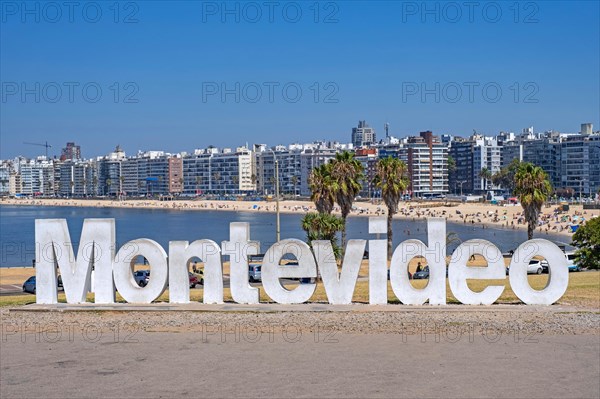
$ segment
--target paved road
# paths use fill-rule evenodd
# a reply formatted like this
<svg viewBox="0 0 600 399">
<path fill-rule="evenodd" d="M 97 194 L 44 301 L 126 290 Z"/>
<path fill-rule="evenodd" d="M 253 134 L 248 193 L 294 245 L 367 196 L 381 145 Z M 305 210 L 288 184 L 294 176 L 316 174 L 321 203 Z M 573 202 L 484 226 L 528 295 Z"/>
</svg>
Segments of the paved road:
<svg viewBox="0 0 600 399">
<path fill-rule="evenodd" d="M 598 398 L 600 394 L 600 339 L 598 335 L 536 336 L 537 342 L 515 342 L 512 336 L 502 337 L 498 342 L 488 342 L 480 336 L 464 337 L 453 343 L 443 340 L 437 344 L 433 338 L 423 344 L 417 336 L 407 336 L 405 343 L 400 334 L 338 335 L 307 333 L 298 336 L 295 332 L 251 335 L 216 334 L 189 332 L 145 332 L 132 335 L 105 333 L 98 338 L 90 331 L 85 341 L 79 334 L 63 333 L 58 343 L 55 335 L 44 335 L 36 343 L 37 334 L 5 334 L 0 341 L 0 398 L 35 397 L 54 398 L 99 397 L 147 398 L 158 397 L 346 397 L 362 398 L 389 397 L 429 397 L 450 398 L 461 397 Z"/>
<path fill-rule="evenodd" d="M 22 289 L 22 285 L 14 284 L 2 284 L 4 285 L 0 285 L 0 295 L 18 295 L 23 293 Z"/>
</svg>

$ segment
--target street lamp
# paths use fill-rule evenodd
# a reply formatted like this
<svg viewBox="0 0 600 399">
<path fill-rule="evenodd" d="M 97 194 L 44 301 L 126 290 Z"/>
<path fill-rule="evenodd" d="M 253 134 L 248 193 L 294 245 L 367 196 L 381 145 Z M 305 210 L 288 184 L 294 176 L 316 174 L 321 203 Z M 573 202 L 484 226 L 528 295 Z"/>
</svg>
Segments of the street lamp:
<svg viewBox="0 0 600 399">
<path fill-rule="evenodd" d="M 276 242 L 280 242 L 280 217 L 279 194 L 279 167 L 278 160 L 274 151 L 272 149 L 268 150 L 273 154 L 275 167 L 275 183 L 276 205 Z"/>
</svg>

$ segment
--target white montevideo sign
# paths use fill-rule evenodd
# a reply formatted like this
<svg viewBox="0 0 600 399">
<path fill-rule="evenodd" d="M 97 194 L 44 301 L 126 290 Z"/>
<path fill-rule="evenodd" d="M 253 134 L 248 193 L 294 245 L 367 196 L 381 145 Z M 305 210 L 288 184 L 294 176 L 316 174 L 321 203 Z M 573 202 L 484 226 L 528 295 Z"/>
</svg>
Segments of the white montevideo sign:
<svg viewBox="0 0 600 399">
<path fill-rule="evenodd" d="M 67 304 L 85 303 L 87 292 L 94 292 L 96 304 L 114 304 L 116 291 L 129 303 L 152 303 L 169 287 L 169 303 L 190 303 L 188 264 L 191 259 L 200 258 L 204 264 L 204 281 L 203 302 L 209 304 L 223 303 L 223 257 L 228 257 L 230 264 L 230 286 L 232 299 L 239 304 L 259 304 L 259 289 L 249 284 L 248 256 L 260 253 L 260 242 L 251 241 L 249 223 L 230 223 L 230 240 L 218 244 L 208 239 L 193 241 L 170 241 L 168 252 L 155 241 L 143 238 L 130 241 L 115 251 L 115 219 L 85 219 L 76 255 L 74 255 L 66 219 L 38 219 L 35 223 L 36 255 L 36 291 L 38 304 L 58 304 L 57 268 L 61 274 Z M 369 304 L 388 304 L 387 286 L 388 270 L 386 255 L 387 246 L 385 239 L 349 239 L 340 273 L 329 241 L 312 241 L 312 248 L 299 239 L 286 239 L 272 245 L 265 254 L 262 266 L 262 285 L 267 295 L 275 302 L 286 304 L 304 303 L 310 299 L 316 288 L 316 283 L 300 284 L 290 291 L 280 284 L 280 278 L 314 278 L 320 275 L 330 304 L 351 304 L 364 251 L 369 244 Z M 389 275 L 393 292 L 403 304 L 418 305 L 428 302 L 433 305 L 446 305 L 446 222 L 444 218 L 429 218 L 427 222 L 428 242 L 412 239 L 403 242 L 395 249 L 390 264 Z M 509 282 L 514 293 L 526 304 L 549 305 L 558 300 L 567 289 L 569 276 L 567 262 L 559 247 L 545 239 L 533 239 L 521 244 L 514 253 L 509 266 Z M 464 304 L 493 304 L 502 294 L 505 285 L 490 285 L 480 292 L 471 291 L 467 279 L 506 279 L 503 257 L 497 246 L 487 240 L 473 239 L 462 243 L 453 253 L 447 270 L 450 289 L 455 297 Z M 527 266 L 534 256 L 544 257 L 549 265 L 550 278 L 545 289 L 535 290 L 528 283 Z M 408 263 L 416 256 L 424 257 L 429 267 L 429 280 L 426 288 L 418 289 L 411 285 L 407 272 Z M 152 273 L 147 286 L 139 287 L 133 276 L 133 265 L 138 256 L 144 256 L 152 267 Z M 370 217 L 369 234 L 386 234 L 386 217 Z M 488 267 L 471 267 L 466 264 L 474 253 L 484 256 Z M 298 263 L 293 265 L 279 265 L 284 255 L 294 255 Z"/>
</svg>

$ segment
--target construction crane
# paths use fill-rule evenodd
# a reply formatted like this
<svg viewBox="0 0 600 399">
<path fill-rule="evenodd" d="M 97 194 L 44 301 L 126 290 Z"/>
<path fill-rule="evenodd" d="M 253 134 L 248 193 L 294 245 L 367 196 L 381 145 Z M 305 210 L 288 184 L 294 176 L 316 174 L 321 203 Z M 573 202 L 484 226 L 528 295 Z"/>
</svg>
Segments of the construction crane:
<svg viewBox="0 0 600 399">
<path fill-rule="evenodd" d="M 45 153 L 47 160 L 48 158 L 48 148 L 52 148 L 52 145 L 49 145 L 46 140 L 46 142 L 42 144 L 43 143 L 38 143 L 24 142 L 23 144 L 29 145 L 33 145 L 45 147 Z"/>
</svg>

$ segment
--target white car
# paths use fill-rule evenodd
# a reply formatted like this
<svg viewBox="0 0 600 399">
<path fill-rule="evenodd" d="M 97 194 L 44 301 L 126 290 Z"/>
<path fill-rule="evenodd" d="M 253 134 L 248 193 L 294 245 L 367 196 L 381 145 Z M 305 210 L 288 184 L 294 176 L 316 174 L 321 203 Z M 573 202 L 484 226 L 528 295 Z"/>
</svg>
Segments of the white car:
<svg viewBox="0 0 600 399">
<path fill-rule="evenodd" d="M 546 271 L 548 267 L 548 262 L 545 260 L 534 260 L 532 259 L 529 263 L 528 267 L 527 268 L 527 274 L 541 274 L 543 271 L 545 267 Z M 507 267 L 506 270 L 506 275 L 510 274 L 509 273 L 509 267 Z"/>
<path fill-rule="evenodd" d="M 548 264 L 546 260 L 541 260 L 543 261 L 537 260 L 531 260 L 527 268 L 527 274 L 541 274 L 543 270 L 544 266 L 546 266 L 546 268 Z"/>
<path fill-rule="evenodd" d="M 565 255 L 567 262 L 569 272 L 578 272 L 581 270 L 579 266 L 575 264 L 576 258 L 576 256 L 574 252 L 566 252 Z"/>
</svg>

